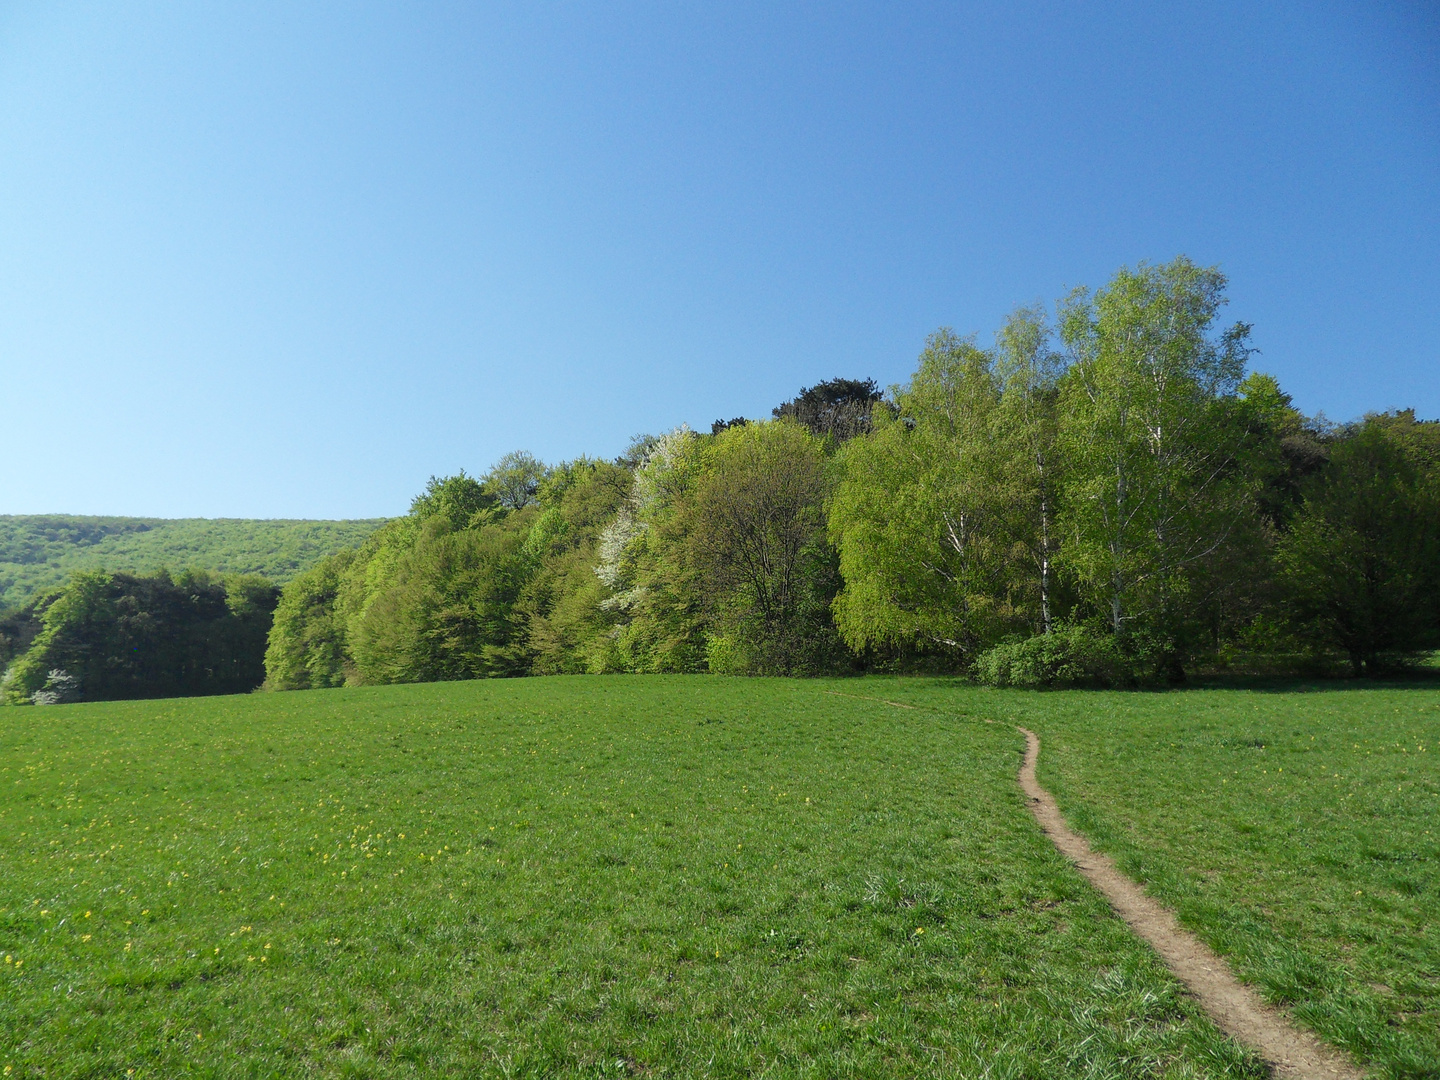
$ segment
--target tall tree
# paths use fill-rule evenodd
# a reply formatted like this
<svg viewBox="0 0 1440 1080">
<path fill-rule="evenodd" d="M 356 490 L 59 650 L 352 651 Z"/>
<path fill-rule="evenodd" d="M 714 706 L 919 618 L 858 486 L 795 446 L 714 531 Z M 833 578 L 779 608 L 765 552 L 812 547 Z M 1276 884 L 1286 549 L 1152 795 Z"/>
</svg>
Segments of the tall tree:
<svg viewBox="0 0 1440 1080">
<path fill-rule="evenodd" d="M 496 495 L 481 481 L 469 476 L 462 469 L 458 474 L 441 478 L 432 475 L 423 493 L 411 501 L 410 514 L 416 521 L 443 517 L 449 529 L 461 529 L 470 525 L 476 516 L 497 506 L 499 502 Z"/>
<path fill-rule="evenodd" d="M 502 456 L 482 478 L 485 491 L 492 495 L 507 510 L 518 510 L 535 503 L 539 486 L 548 471 L 545 465 L 532 454 L 526 451 L 513 451 Z"/>
<path fill-rule="evenodd" d="M 1224 299 L 1225 277 L 1218 269 L 1199 267 L 1183 256 L 1167 264 L 1122 270 L 1094 296 L 1080 289 L 1062 307 L 1061 334 L 1073 360 L 1061 387 L 1059 441 L 1067 460 L 1065 561 L 1118 635 L 1148 646 L 1169 678 L 1184 678 L 1185 626 L 1197 603 L 1197 569 L 1226 542 L 1253 505 L 1248 478 L 1238 466 L 1243 439 L 1232 404 L 1247 361 L 1249 327 L 1241 322 L 1216 335 L 1212 329 Z"/>
<path fill-rule="evenodd" d="M 871 430 L 873 413 L 884 397 L 873 379 L 860 380 L 835 378 L 801 390 L 797 397 L 774 408 L 771 412 L 776 419 L 789 418 L 808 428 L 813 434 L 840 443 Z"/>
<path fill-rule="evenodd" d="M 541 564 L 518 601 L 532 658 L 529 670 L 536 674 L 579 674 L 603 663 L 612 623 L 602 606 L 607 591 L 594 572 L 599 560 L 599 532 L 612 521 L 630 492 L 632 471 L 614 463 L 581 458 L 555 468 L 541 485 L 537 496 L 544 512 L 526 543 L 538 549 Z"/>
<path fill-rule="evenodd" d="M 197 569 L 172 576 L 164 570 L 147 576 L 91 571 L 78 573 L 42 615 L 43 629 L 8 673 L 3 687 L 6 700 L 13 704 L 50 703 L 77 695 L 93 701 L 248 692 L 263 682 L 265 643 L 280 590 L 262 579 L 247 574 L 221 578 Z"/>
<path fill-rule="evenodd" d="M 55 597 L 51 594 L 34 599 L 21 608 L 0 613 L 0 672 L 7 667 L 12 659 L 25 653 L 43 628 L 42 616 L 45 609 Z"/>
<path fill-rule="evenodd" d="M 354 549 L 346 549 L 327 558 L 287 583 L 281 595 L 270 630 L 265 654 L 266 688 L 271 690 L 316 689 L 341 686 L 357 677 L 349 651 L 344 620 L 337 612 L 336 603 L 342 582 L 358 556 Z"/>
<path fill-rule="evenodd" d="M 1237 388 L 1243 403 L 1240 415 L 1246 431 L 1250 467 L 1261 484 L 1257 499 L 1261 517 L 1272 529 L 1284 531 L 1302 502 L 1304 487 L 1308 479 L 1323 468 L 1338 430 L 1322 418 L 1308 418 L 1294 407 L 1291 396 L 1282 390 L 1275 376 L 1252 371 Z"/>
<path fill-rule="evenodd" d="M 1056 512 L 1060 478 L 1057 442 L 1058 381 L 1064 367 L 1064 357 L 1052 347 L 1052 333 L 1043 309 L 1036 306 L 1017 308 L 996 337 L 997 371 L 1001 392 L 994 439 L 1005 461 L 1002 473 L 1013 488 L 1009 529 L 1015 543 L 1026 551 L 1033 566 L 1041 632 L 1049 633 L 1053 626 L 1054 563 L 1058 547 Z"/>
<path fill-rule="evenodd" d="M 946 329 L 931 335 L 912 381 L 896 393 L 893 412 L 877 409 L 874 433 L 847 443 L 841 454 L 845 474 L 831 503 L 830 536 L 838 549 L 845 585 L 835 604 L 837 623 L 847 643 L 858 650 L 873 646 L 919 646 L 968 655 L 1007 631 L 1027 625 L 1023 588 L 1017 589 L 1012 538 L 1013 488 L 1002 474 L 1003 457 L 994 439 L 1002 395 L 991 355 Z"/>
<path fill-rule="evenodd" d="M 1415 424 L 1412 415 L 1371 417 L 1333 445 L 1328 465 L 1307 483 L 1304 504 L 1278 550 L 1283 593 L 1290 619 L 1311 643 L 1344 651 L 1356 676 L 1383 670 L 1388 661 L 1440 645 L 1440 424 Z"/>
<path fill-rule="evenodd" d="M 706 596 L 697 584 L 690 546 L 694 489 L 703 468 L 702 437 L 683 425 L 657 438 L 637 437 L 629 454 L 640 456 L 629 494 L 612 521 L 600 533 L 595 574 L 608 591 L 601 605 L 614 622 L 605 648 L 591 652 L 590 671 L 691 672 L 705 669 Z"/>
<path fill-rule="evenodd" d="M 529 507 L 496 523 L 454 530 L 439 516 L 424 522 L 414 545 L 399 558 L 393 575 L 377 592 L 350 636 L 350 648 L 361 679 L 368 683 L 437 681 L 523 674 L 526 655 L 522 620 L 514 607 L 537 562 L 525 545 L 538 511 Z"/>
<path fill-rule="evenodd" d="M 775 673 L 789 673 L 815 666 L 814 642 L 828 630 L 828 595 L 817 606 L 814 584 L 824 565 L 824 502 L 829 484 L 822 441 L 798 423 L 782 420 L 731 427 L 715 436 L 706 453 L 690 509 L 692 560 L 698 574 L 697 584 L 709 596 L 708 610 L 720 634 L 728 633 L 744 655 L 741 667 Z"/>
</svg>

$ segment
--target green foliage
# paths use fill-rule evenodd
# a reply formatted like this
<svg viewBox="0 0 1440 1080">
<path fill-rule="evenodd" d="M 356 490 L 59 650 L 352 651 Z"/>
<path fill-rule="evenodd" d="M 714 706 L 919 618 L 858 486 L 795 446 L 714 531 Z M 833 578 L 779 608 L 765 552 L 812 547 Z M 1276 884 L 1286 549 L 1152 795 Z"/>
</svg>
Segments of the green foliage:
<svg viewBox="0 0 1440 1080">
<path fill-rule="evenodd" d="M 278 690 L 346 684 L 430 681 L 520 673 L 525 667 L 518 598 L 539 557 L 525 545 L 536 511 L 510 512 L 480 482 L 463 474 L 431 480 L 407 517 L 385 525 L 360 550 L 339 556 L 290 587 L 271 635 L 267 661 L 268 685 Z"/>
<path fill-rule="evenodd" d="M 805 427 L 817 437 L 839 443 L 871 431 L 872 415 L 877 408 L 883 409 L 883 395 L 873 379 L 860 380 L 836 378 L 802 389 L 797 397 L 773 409 L 773 416 L 778 419 L 790 419 Z M 717 428 L 743 425 L 744 421 L 731 421 L 728 425 L 717 420 Z"/>
<path fill-rule="evenodd" d="M 1327 430 L 1326 422 L 1308 419 L 1293 406 L 1291 396 L 1283 391 L 1274 377 L 1253 371 L 1238 387 L 1241 400 L 1240 416 L 1247 433 L 1247 464 L 1262 485 L 1258 498 L 1259 513 L 1273 530 L 1285 530 L 1302 502 L 1302 488 L 1307 480 L 1323 467 L 1328 457 L 1328 446 L 1337 433 Z"/>
<path fill-rule="evenodd" d="M 1286 617 L 1304 640 L 1318 648 L 1339 648 L 1348 658 L 1355 674 L 1374 674 L 1391 664 L 1440 645 L 1440 425 L 1415 424 L 1413 416 L 1370 417 L 1354 431 L 1332 445 L 1328 464 L 1307 484 L 1304 504 L 1278 550 Z"/>
<path fill-rule="evenodd" d="M 1099 291 L 1078 290 L 1059 305 L 1055 327 L 1039 306 L 1015 310 L 988 349 L 944 329 L 930 337 L 912 379 L 883 399 L 872 380 L 831 380 L 804 390 L 769 422 L 717 421 L 707 436 L 683 426 L 661 436 L 639 435 L 614 463 L 582 458 L 550 468 L 526 452 L 509 453 L 482 476 L 434 477 L 406 516 L 376 530 L 356 549 L 293 584 L 271 634 L 269 686 L 284 688 L 540 673 L 668 673 L 790 674 L 850 670 L 963 670 L 974 665 L 995 683 L 1184 681 L 1188 669 L 1288 667 L 1348 654 L 1356 671 L 1373 669 L 1440 642 L 1432 517 L 1440 463 L 1440 428 L 1403 413 L 1366 421 L 1380 436 L 1303 417 L 1272 376 L 1246 372 L 1249 326 L 1217 327 L 1227 279 L 1184 258 L 1120 271 Z M 1394 442 L 1395 469 L 1377 459 L 1362 468 L 1366 439 Z M 24 630 L 0 626 L 0 648 Z"/>
<path fill-rule="evenodd" d="M 1013 566 L 1006 586 L 1015 596 L 1017 609 L 1027 612 L 1032 628 L 1051 631 L 1059 598 L 1055 563 L 1060 541 L 1057 525 L 1058 502 L 1064 479 L 1063 459 L 1058 450 L 1058 383 L 1064 368 L 1064 357 L 1052 348 L 1051 328 L 1041 307 L 1018 308 L 997 335 L 994 369 L 1001 390 L 993 434 L 994 452 L 1002 463 L 998 472 L 1005 498 L 1001 504 L 1005 531 L 1029 565 Z"/>
<path fill-rule="evenodd" d="M 842 653 L 829 616 L 829 604 L 839 583 L 824 537 L 824 499 L 830 483 L 823 441 L 789 420 L 721 427 L 715 434 L 701 437 L 683 426 L 647 444 L 628 493 L 598 537 L 594 573 L 603 586 L 589 644 L 581 646 L 589 671 L 770 673 L 831 670 Z"/>
<path fill-rule="evenodd" d="M 94 701 L 249 692 L 264 680 L 265 643 L 280 590 L 256 576 L 233 576 L 222 580 L 202 571 L 189 571 L 174 578 L 164 572 L 147 577 L 96 571 L 79 573 L 42 614 L 43 627 L 26 652 L 9 668 L 2 688 L 8 704 L 48 704 L 82 697 Z"/>
<path fill-rule="evenodd" d="M 501 457 L 484 478 L 484 490 L 493 497 L 500 505 L 509 510 L 520 510 L 535 503 L 538 490 L 548 471 L 545 465 L 527 451 L 513 451 Z"/>
<path fill-rule="evenodd" d="M 843 476 L 830 508 L 830 538 L 839 551 L 844 586 L 835 603 L 836 621 L 847 644 L 855 649 L 891 645 L 918 645 L 964 657 L 1018 629 L 1028 629 L 1039 617 L 1034 559 L 1027 540 L 1040 519 L 1029 512 L 1033 469 L 1016 467 L 1015 454 L 1025 450 L 1025 439 L 1003 440 L 996 437 L 1005 412 L 1004 385 L 992 354 L 945 330 L 931 336 L 912 383 L 896 392 L 894 415 L 878 412 L 874 434 L 848 442 L 841 453 Z"/>
<path fill-rule="evenodd" d="M 980 684 L 996 687 L 1046 688 L 1067 686 L 1114 687 L 1132 683 L 1131 664 L 1112 635 L 1100 634 L 1081 626 L 1056 628 L 1050 633 L 996 645 L 977 656 L 970 672 Z"/>
<path fill-rule="evenodd" d="M 613 621 L 610 633 L 591 648 L 591 672 L 678 673 L 704 671 L 709 602 L 692 557 L 693 498 L 704 464 L 704 442 L 690 428 L 682 426 L 654 440 L 634 473 L 631 489 L 613 521 L 601 531 L 595 573 L 609 593 L 600 605 Z"/>
<path fill-rule="evenodd" d="M 580 459 L 546 472 L 516 510 L 494 495 L 489 482 L 505 470 L 492 470 L 485 484 L 463 474 L 432 479 L 407 518 L 388 523 L 358 550 L 339 556 L 289 586 L 272 634 L 267 658 L 270 688 L 283 689 L 376 683 L 448 680 L 590 669 L 597 638 L 610 632 L 613 621 L 601 607 L 606 591 L 595 573 L 599 532 L 626 496 L 632 479 L 628 470 L 609 463 Z"/>
<path fill-rule="evenodd" d="M 276 609 L 265 655 L 266 688 L 278 690 L 316 689 L 339 686 L 354 680 L 353 665 L 348 653 L 346 629 L 343 618 L 336 605 L 342 581 L 356 560 L 355 550 L 344 550 L 326 559 L 290 582 L 285 588 Z"/>
<path fill-rule="evenodd" d="M 172 566 L 201 566 L 220 574 L 257 574 L 280 585 L 334 552 L 359 544 L 384 523 L 380 520 L 330 521 L 219 519 L 163 519 L 53 515 L 0 516 L 0 611 L 21 607 L 40 595 L 61 589 L 74 571 L 103 569 L 141 574 Z"/>
<path fill-rule="evenodd" d="M 822 440 L 798 423 L 782 420 L 728 428 L 713 438 L 705 451 L 704 464 L 689 507 L 691 558 L 708 604 L 712 639 L 706 649 L 713 670 L 751 674 L 787 674 L 827 669 L 838 642 L 827 611 L 838 582 L 827 570 L 830 554 L 825 542 L 824 503 L 831 485 Z"/>
<path fill-rule="evenodd" d="M 1248 519 L 1255 514 L 1254 479 L 1240 465 L 1245 438 L 1235 395 L 1244 372 L 1249 327 L 1240 323 L 1216 336 L 1211 327 L 1224 301 L 1225 276 L 1181 257 L 1167 264 L 1120 271 L 1106 288 L 1093 295 L 1078 290 L 1062 309 L 1061 334 L 1074 359 L 1060 386 L 1059 444 L 1066 459 L 1062 560 L 1091 604 L 1105 615 L 1117 637 L 1136 633 L 1158 643 L 1162 666 L 1170 676 L 1181 679 L 1192 622 L 1206 597 L 1205 572 L 1209 558 L 1250 530 Z"/>
<path fill-rule="evenodd" d="M 628 496 L 632 480 L 631 470 L 619 465 L 583 458 L 554 468 L 541 484 L 537 495 L 544 510 L 526 542 L 539 563 L 519 602 L 533 674 L 577 674 L 605 666 L 613 623 L 612 615 L 602 607 L 608 592 L 597 574 L 601 530 L 616 517 Z"/>
<path fill-rule="evenodd" d="M 490 513 L 499 503 L 480 481 L 466 475 L 463 470 L 458 475 L 442 478 L 432 476 L 427 484 L 426 490 L 412 501 L 410 513 L 413 518 L 424 520 L 434 518 L 442 519 L 450 529 L 465 529 L 479 518 L 482 522 L 490 519 Z"/>
<path fill-rule="evenodd" d="M 426 522 L 413 545 L 398 561 L 393 577 L 378 591 L 354 629 L 349 643 L 361 681 L 371 683 L 437 681 L 523 673 L 524 651 L 517 637 L 519 618 L 514 606 L 536 562 L 524 548 L 536 511 L 526 510 L 479 529 L 450 530 L 440 517 Z"/>
<path fill-rule="evenodd" d="M 22 608 L 0 614 L 0 672 L 4 671 L 11 661 L 28 650 L 34 639 L 44 627 L 41 617 L 45 607 L 55 598 L 50 594 L 33 600 Z"/>
</svg>

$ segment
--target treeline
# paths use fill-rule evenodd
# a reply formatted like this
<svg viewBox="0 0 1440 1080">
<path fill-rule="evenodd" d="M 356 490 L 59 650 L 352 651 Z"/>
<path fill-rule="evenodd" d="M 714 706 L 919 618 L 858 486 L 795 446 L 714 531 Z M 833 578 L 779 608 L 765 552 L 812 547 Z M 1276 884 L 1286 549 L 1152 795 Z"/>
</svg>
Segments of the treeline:
<svg viewBox="0 0 1440 1080">
<path fill-rule="evenodd" d="M 556 673 L 663 672 L 802 674 L 875 670 L 964 672 L 991 685 L 1125 685 L 1179 682 L 1198 669 L 1380 673 L 1405 667 L 1440 646 L 1440 425 L 1399 411 L 1340 425 L 1302 415 L 1272 377 L 1248 373 L 1249 326 L 1219 326 L 1225 277 L 1185 260 L 1119 272 L 1103 290 L 1072 292 L 1053 311 L 1018 309 L 987 348 L 944 329 L 931 337 L 909 382 L 882 395 L 873 381 L 836 379 L 802 391 L 761 423 L 740 418 L 638 438 L 620 458 L 545 465 L 527 453 L 510 453 L 484 475 L 433 478 L 406 514 L 291 579 L 281 593 L 259 578 L 89 573 L 0 621 L 3 698 L 12 703 L 246 691 L 263 683 L 274 690 Z"/>
<path fill-rule="evenodd" d="M 909 383 L 882 397 L 872 382 L 837 380 L 806 390 L 765 422 L 717 421 L 708 435 L 685 428 L 638 440 L 616 461 L 581 459 L 549 468 L 524 453 L 510 454 L 484 476 L 434 479 L 406 515 L 290 582 L 278 606 L 266 656 L 267 686 L 278 689 L 570 672 L 693 672 L 791 674 L 873 669 L 965 669 L 994 684 L 1178 682 L 1197 666 L 1343 664 L 1359 675 L 1400 666 L 1440 644 L 1440 426 L 1397 412 L 1338 426 L 1301 415 L 1272 377 L 1247 373 L 1249 326 L 1218 327 L 1225 277 L 1183 259 L 1119 272 L 1103 290 L 1071 293 L 1051 316 L 1036 307 L 1016 311 L 987 350 L 946 330 L 932 336 Z"/>
<path fill-rule="evenodd" d="M 0 683 L 0 700 L 7 704 L 58 704 L 79 700 L 112 700 L 250 692 L 264 680 L 264 650 L 280 588 L 255 575 L 220 576 L 197 570 L 173 576 L 163 571 L 144 576 L 88 570 L 76 574 L 65 589 L 0 618 L 0 662 L 10 662 Z"/>
</svg>

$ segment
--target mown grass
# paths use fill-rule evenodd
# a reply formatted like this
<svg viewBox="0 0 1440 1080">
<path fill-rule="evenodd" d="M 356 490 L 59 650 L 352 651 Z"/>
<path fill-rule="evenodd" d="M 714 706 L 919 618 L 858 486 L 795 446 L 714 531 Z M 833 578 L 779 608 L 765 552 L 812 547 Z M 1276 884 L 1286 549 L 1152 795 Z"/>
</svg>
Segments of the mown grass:
<svg viewBox="0 0 1440 1080">
<path fill-rule="evenodd" d="M 396 687 L 0 711 L 0 1059 L 7 1077 L 336 1076 L 1259 1077 L 1264 1071 L 1216 1030 L 1034 827 L 1014 784 L 1022 741 L 962 708 L 911 712 L 829 693 L 822 682 L 599 677 Z"/>
<path fill-rule="evenodd" d="M 1039 773 L 1071 822 L 1180 916 L 1265 996 L 1387 1078 L 1440 1078 L 1440 690 L 1434 682 L 1380 687 L 1344 684 L 1132 693 L 983 691 L 940 681 L 870 682 L 867 692 L 951 711 L 962 708 L 1033 728 L 1044 740 Z"/>
</svg>

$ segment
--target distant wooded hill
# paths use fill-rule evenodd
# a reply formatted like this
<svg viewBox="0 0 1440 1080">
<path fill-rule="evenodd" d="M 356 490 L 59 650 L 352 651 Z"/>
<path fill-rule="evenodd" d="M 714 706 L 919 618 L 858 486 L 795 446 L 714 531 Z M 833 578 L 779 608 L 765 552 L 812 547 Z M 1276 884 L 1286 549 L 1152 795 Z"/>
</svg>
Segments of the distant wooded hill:
<svg viewBox="0 0 1440 1080">
<path fill-rule="evenodd" d="M 177 571 L 197 566 L 221 573 L 255 573 L 281 584 L 333 553 L 360 544 L 386 520 L 337 520 L 169 519 L 61 515 L 0 515 L 0 610 L 22 606 L 39 593 L 62 585 L 75 570 L 100 569 L 145 573 L 162 567 Z"/>
</svg>

